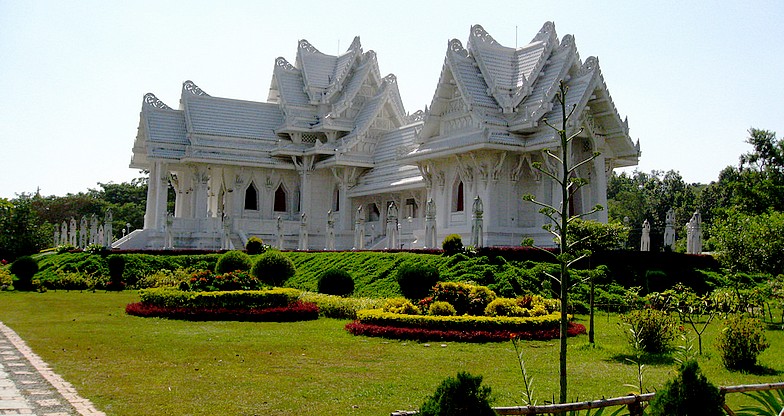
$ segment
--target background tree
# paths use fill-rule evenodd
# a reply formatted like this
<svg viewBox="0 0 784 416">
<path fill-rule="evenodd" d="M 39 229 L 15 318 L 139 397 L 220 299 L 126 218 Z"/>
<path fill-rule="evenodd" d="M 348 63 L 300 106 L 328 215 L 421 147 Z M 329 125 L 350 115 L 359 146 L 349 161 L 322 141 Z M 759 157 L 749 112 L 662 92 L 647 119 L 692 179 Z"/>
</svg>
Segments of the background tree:
<svg viewBox="0 0 784 416">
<path fill-rule="evenodd" d="M 51 243 L 52 235 L 52 227 L 41 221 L 33 207 L 33 197 L 25 193 L 12 200 L 0 200 L 0 259 L 13 260 L 20 256 L 36 253 Z"/>
</svg>

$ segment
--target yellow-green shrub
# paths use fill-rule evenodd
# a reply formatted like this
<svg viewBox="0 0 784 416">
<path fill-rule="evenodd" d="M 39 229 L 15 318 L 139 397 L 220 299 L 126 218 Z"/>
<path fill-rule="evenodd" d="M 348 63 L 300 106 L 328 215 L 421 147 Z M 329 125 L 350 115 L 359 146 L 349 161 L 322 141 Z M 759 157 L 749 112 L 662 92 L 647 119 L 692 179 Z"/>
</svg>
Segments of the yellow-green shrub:
<svg viewBox="0 0 784 416">
<path fill-rule="evenodd" d="M 169 288 L 151 288 L 139 290 L 139 295 L 142 303 L 165 307 L 194 307 L 217 308 L 262 308 L 286 306 L 299 298 L 301 291 L 289 288 L 279 288 L 267 290 L 253 291 L 194 292 L 186 292 Z"/>
<path fill-rule="evenodd" d="M 381 309 L 371 309 L 357 311 L 357 318 L 361 323 L 397 327 L 408 327 L 447 330 L 464 330 L 473 331 L 477 330 L 494 331 L 498 330 L 521 331 L 526 331 L 557 327 L 561 316 L 557 313 L 534 317 L 494 317 L 465 315 L 447 316 L 417 315 L 405 315 L 386 312 Z"/>
<path fill-rule="evenodd" d="M 304 302 L 313 303 L 317 305 L 319 309 L 319 314 L 324 317 L 340 319 L 356 319 L 357 310 L 380 308 L 384 301 L 383 299 L 363 298 L 347 298 L 339 296 L 323 294 L 312 292 L 305 292 L 300 295 L 299 299 Z"/>
<path fill-rule="evenodd" d="M 401 297 L 395 298 L 390 298 L 385 301 L 382 309 L 387 312 L 398 314 L 402 314 L 417 315 L 421 313 L 418 307 L 412 304 L 408 299 Z"/>
<path fill-rule="evenodd" d="M 428 314 L 434 316 L 453 316 L 457 314 L 456 309 L 450 303 L 442 301 L 434 301 L 430 306 L 428 310 Z"/>
</svg>

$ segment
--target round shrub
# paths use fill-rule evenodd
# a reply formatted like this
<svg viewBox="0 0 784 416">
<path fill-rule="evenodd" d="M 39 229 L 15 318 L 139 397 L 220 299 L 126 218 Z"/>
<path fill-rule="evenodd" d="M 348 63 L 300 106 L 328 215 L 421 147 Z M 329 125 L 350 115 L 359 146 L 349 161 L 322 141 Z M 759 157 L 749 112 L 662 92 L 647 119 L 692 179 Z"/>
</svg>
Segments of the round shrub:
<svg viewBox="0 0 784 416">
<path fill-rule="evenodd" d="M 12 263 L 9 269 L 11 273 L 17 277 L 17 283 L 14 285 L 17 290 L 33 290 L 32 280 L 33 276 L 38 272 L 39 268 L 36 260 L 29 256 L 21 256 Z"/>
<path fill-rule="evenodd" d="M 125 267 L 125 258 L 120 255 L 110 255 L 107 259 L 107 263 L 109 271 L 110 279 L 107 289 L 119 291 L 124 289 L 125 285 L 123 282 L 123 274 Z"/>
<path fill-rule="evenodd" d="M 428 310 L 428 315 L 439 316 L 453 316 L 457 314 L 457 312 L 454 306 L 447 302 L 441 301 L 434 301 L 430 306 Z"/>
<path fill-rule="evenodd" d="M 354 290 L 354 282 L 352 276 L 346 270 L 335 268 L 327 270 L 320 275 L 318 282 L 318 292 L 331 295 L 344 296 L 350 295 Z"/>
<path fill-rule="evenodd" d="M 13 278 L 10 272 L 3 268 L 0 268 L 0 290 L 5 291 L 5 290 L 9 290 L 9 288 L 13 286 Z"/>
<path fill-rule="evenodd" d="M 397 269 L 396 279 L 404 296 L 409 299 L 418 300 L 426 297 L 437 282 L 439 278 L 439 272 L 436 267 L 420 263 L 412 260 L 402 263 Z"/>
<path fill-rule="evenodd" d="M 278 251 L 268 251 L 261 255 L 251 269 L 251 274 L 264 283 L 273 286 L 282 286 L 285 281 L 294 276 L 296 269 L 292 261 L 282 253 Z"/>
<path fill-rule="evenodd" d="M 648 353 L 663 353 L 670 350 L 671 344 L 677 335 L 677 323 L 676 318 L 666 312 L 650 309 L 644 309 L 642 310 L 634 310 L 624 315 L 620 316 L 621 321 L 625 324 L 624 333 L 632 346 L 636 349 L 640 349 Z"/>
<path fill-rule="evenodd" d="M 510 298 L 496 298 L 486 306 L 484 313 L 485 315 L 494 317 L 499 316 L 520 317 L 525 316 L 524 314 L 526 309 L 523 308 L 518 305 L 518 300 Z"/>
<path fill-rule="evenodd" d="M 437 388 L 434 394 L 426 399 L 419 411 L 419 416 L 461 416 L 465 415 L 484 416 L 496 415 L 490 404 L 491 388 L 487 386 L 481 386 L 482 376 L 474 376 L 465 372 L 459 372 L 456 378 L 448 377 Z"/>
<path fill-rule="evenodd" d="M 248 240 L 245 247 L 247 254 L 252 255 L 262 254 L 266 250 L 262 239 L 255 236 L 251 236 Z"/>
<path fill-rule="evenodd" d="M 251 269 L 252 263 L 250 256 L 242 251 L 234 250 L 225 253 L 219 258 L 214 269 L 216 274 L 222 274 L 239 270 L 242 271 L 247 271 Z"/>
<path fill-rule="evenodd" d="M 717 347 L 721 353 L 724 364 L 727 369 L 736 370 L 745 370 L 752 369 L 756 363 L 758 355 L 770 346 L 764 334 L 764 326 L 761 321 L 751 318 L 745 318 L 738 316 L 731 316 L 725 323 L 725 327 L 718 337 Z"/>
<path fill-rule="evenodd" d="M 415 315 L 419 315 L 420 311 L 418 307 L 414 305 L 407 299 L 400 297 L 396 298 L 390 298 L 386 300 L 383 306 L 383 311 L 398 314 Z"/>
<path fill-rule="evenodd" d="M 445 237 L 442 243 L 442 248 L 445 255 L 451 255 L 463 252 L 463 245 L 461 236 L 458 234 L 450 234 Z"/>
<path fill-rule="evenodd" d="M 724 400 L 718 388 L 707 380 L 701 371 L 696 361 L 691 360 L 682 364 L 676 378 L 667 382 L 662 389 L 658 390 L 646 411 L 649 416 L 683 416 L 692 415 L 719 416 L 724 415 L 723 406 Z"/>
</svg>

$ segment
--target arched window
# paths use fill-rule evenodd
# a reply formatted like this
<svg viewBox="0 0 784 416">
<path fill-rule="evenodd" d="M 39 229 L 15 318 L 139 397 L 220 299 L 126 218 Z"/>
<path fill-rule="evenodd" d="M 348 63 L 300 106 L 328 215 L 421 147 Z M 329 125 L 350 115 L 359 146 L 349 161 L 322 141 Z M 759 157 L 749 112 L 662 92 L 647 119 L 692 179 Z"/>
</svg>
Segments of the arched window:
<svg viewBox="0 0 784 416">
<path fill-rule="evenodd" d="M 465 200 L 464 193 L 464 185 L 462 181 L 458 180 L 455 184 L 453 191 L 452 212 L 464 212 L 464 204 Z"/>
<path fill-rule="evenodd" d="M 258 191 L 253 182 L 247 187 L 245 192 L 244 209 L 247 210 L 258 210 Z"/>
<path fill-rule="evenodd" d="M 340 209 L 340 190 L 338 186 L 337 185 L 334 189 L 333 194 L 333 212 L 338 212 Z"/>
<path fill-rule="evenodd" d="M 378 221 L 380 217 L 380 213 L 378 207 L 375 203 L 370 203 L 367 207 L 367 221 L 369 222 Z"/>
<path fill-rule="evenodd" d="M 282 183 L 281 183 L 276 190 L 274 196 L 274 205 L 273 209 L 277 212 L 287 212 L 287 193 Z"/>
</svg>

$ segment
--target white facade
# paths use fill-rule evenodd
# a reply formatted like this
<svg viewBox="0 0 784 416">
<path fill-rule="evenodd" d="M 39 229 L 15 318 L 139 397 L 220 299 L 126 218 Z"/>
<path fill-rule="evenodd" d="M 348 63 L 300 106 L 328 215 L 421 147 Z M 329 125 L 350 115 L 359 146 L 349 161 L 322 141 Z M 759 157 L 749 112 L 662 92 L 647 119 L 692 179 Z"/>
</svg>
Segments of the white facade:
<svg viewBox="0 0 784 416">
<path fill-rule="evenodd" d="M 131 249 L 242 247 L 250 236 L 259 236 L 267 243 L 287 249 L 303 248 L 302 237 L 311 251 L 334 245 L 336 249 L 422 247 L 433 244 L 432 229 L 437 246 L 446 234 L 460 233 L 466 243 L 472 238 L 472 204 L 477 195 L 484 204 L 479 240 L 485 245 L 519 245 L 524 237 L 533 237 L 538 245 L 553 244 L 541 227 L 545 220 L 533 204 L 522 201 L 522 194 L 534 194 L 538 200 L 558 204 L 559 195 L 553 182 L 533 168 L 534 162 L 548 163 L 542 152 L 560 145 L 556 134 L 542 119 L 560 120 L 561 114 L 554 102 L 560 79 L 569 85 L 568 106 L 575 106 L 573 129 L 584 128 L 572 147 L 572 158 L 579 161 L 596 151 L 602 154 L 579 173 L 591 182 L 574 197 L 575 212 L 606 204 L 606 179 L 613 168 L 636 165 L 640 152 L 629 137 L 627 124 L 617 113 L 595 57 L 581 62 L 571 35 L 558 40 L 553 23 L 547 22 L 529 44 L 516 49 L 499 45 L 480 25 L 473 26 L 466 47 L 455 39 L 449 42 L 442 71 L 430 108 L 408 115 L 404 110 L 394 75 L 381 76 L 374 51 L 364 52 L 358 37 L 340 57 L 323 54 L 305 40 L 299 42 L 295 63 L 277 57 L 267 102 L 251 102 L 209 96 L 191 81 L 184 82 L 179 107 L 176 111 L 148 93 L 144 98 L 130 167 L 151 172 L 144 227 L 115 243 L 113 247 Z M 174 213 L 167 213 L 167 186 L 172 185 L 176 195 Z M 606 211 L 595 214 L 594 219 L 606 221 Z M 394 212 L 387 219 L 390 202 L 395 202 Z M 426 221 L 426 206 L 431 197 L 430 214 Z M 332 211 L 332 228 L 328 224 L 328 211 Z"/>
</svg>

